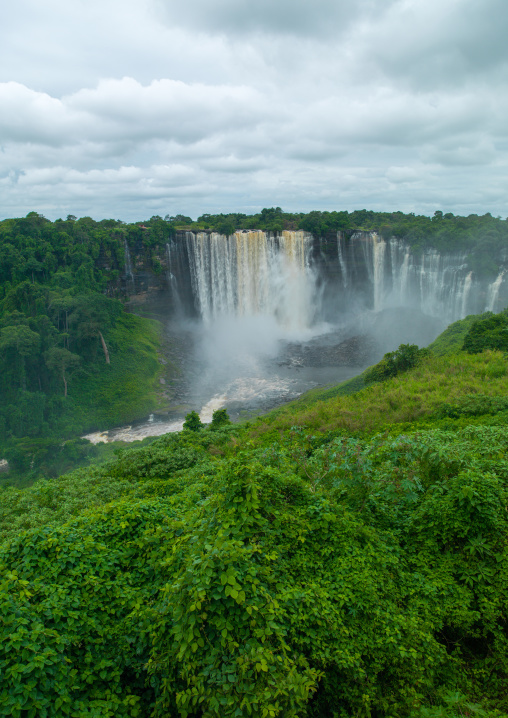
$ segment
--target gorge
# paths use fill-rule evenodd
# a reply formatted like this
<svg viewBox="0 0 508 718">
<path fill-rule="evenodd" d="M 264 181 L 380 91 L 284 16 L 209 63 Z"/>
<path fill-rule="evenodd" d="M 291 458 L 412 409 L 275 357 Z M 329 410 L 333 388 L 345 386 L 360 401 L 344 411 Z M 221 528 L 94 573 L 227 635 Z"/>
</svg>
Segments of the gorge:
<svg viewBox="0 0 508 718">
<path fill-rule="evenodd" d="M 373 231 L 339 232 L 319 238 L 303 230 L 268 232 L 260 230 L 241 230 L 229 235 L 208 231 L 179 231 L 166 243 L 158 289 L 143 293 L 150 281 L 142 271 L 137 275 L 126 243 L 125 290 L 130 294 L 137 285 L 139 294 L 131 298 L 132 311 L 140 311 L 140 296 L 166 321 L 172 342 L 186 347 L 179 359 L 183 377 L 174 403 L 199 410 L 204 421 L 210 421 L 212 410 L 225 405 L 234 417 L 266 410 L 319 384 L 334 383 L 350 378 L 402 343 L 428 344 L 450 323 L 473 313 L 498 310 L 508 302 L 505 263 L 499 262 L 494 276 L 483 276 L 471 269 L 466 251 L 446 254 L 431 248 L 415 251 L 396 236 L 386 239 Z M 157 417 L 131 431 L 134 437 L 181 429 L 183 416 Z M 130 434 L 125 429 L 109 434 L 110 438 L 124 438 Z"/>
<path fill-rule="evenodd" d="M 318 385 L 335 384 L 356 375 L 401 344 L 428 345 L 445 326 L 462 316 L 501 309 L 508 304 L 508 222 L 489 214 L 464 217 L 436 212 L 431 216 L 364 210 L 332 212 L 287 213 L 278 208 L 264 209 L 258 214 L 201 215 L 196 221 L 184 216 L 155 216 L 142 222 L 70 217 L 52 222 L 36 212 L 0 222 L 0 361 L 1 365 L 0 444 L 15 452 L 20 441 L 29 466 L 40 445 L 48 457 L 47 442 L 131 424 L 130 436 L 179 428 L 189 410 L 199 411 L 206 422 L 217 408 L 225 407 L 233 418 L 255 416 Z M 112 362 L 108 365 L 104 345 Z"/>
</svg>

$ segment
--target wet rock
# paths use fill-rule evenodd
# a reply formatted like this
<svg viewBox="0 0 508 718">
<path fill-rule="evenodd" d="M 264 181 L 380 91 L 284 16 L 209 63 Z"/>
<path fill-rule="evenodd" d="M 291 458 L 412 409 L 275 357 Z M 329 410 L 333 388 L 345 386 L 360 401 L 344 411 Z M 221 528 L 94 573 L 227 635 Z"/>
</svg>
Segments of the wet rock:
<svg viewBox="0 0 508 718">
<path fill-rule="evenodd" d="M 279 365 L 293 368 L 306 367 L 353 366 L 364 367 L 376 355 L 377 351 L 376 343 L 369 337 L 365 335 L 357 335 L 335 343 L 311 342 L 299 345 L 293 344 L 288 346 Z"/>
</svg>

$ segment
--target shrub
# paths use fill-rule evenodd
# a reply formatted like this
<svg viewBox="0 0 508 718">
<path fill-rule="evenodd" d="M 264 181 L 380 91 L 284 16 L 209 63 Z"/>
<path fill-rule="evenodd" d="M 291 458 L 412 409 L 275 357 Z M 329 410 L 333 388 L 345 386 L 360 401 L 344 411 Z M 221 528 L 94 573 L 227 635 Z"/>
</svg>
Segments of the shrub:
<svg viewBox="0 0 508 718">
<path fill-rule="evenodd" d="M 194 411 L 192 411 L 186 415 L 184 423 L 182 428 L 192 431 L 198 431 L 204 427 L 204 424 L 202 423 L 198 413 Z"/>
<path fill-rule="evenodd" d="M 463 349 L 469 353 L 479 353 L 487 349 L 495 349 L 503 351 L 508 351 L 508 313 L 506 310 L 498 314 L 487 313 L 473 323 L 466 335 L 464 340 Z"/>
<path fill-rule="evenodd" d="M 224 409 L 219 409 L 214 412 L 212 417 L 212 421 L 210 427 L 212 430 L 216 430 L 226 425 L 230 425 L 231 423 L 230 419 L 227 413 L 227 410 L 223 408 Z"/>
<path fill-rule="evenodd" d="M 429 355 L 428 349 L 421 349 L 416 345 L 402 344 L 393 352 L 386 353 L 380 362 L 372 367 L 363 375 L 366 382 L 384 381 L 416 366 L 425 357 Z"/>
</svg>

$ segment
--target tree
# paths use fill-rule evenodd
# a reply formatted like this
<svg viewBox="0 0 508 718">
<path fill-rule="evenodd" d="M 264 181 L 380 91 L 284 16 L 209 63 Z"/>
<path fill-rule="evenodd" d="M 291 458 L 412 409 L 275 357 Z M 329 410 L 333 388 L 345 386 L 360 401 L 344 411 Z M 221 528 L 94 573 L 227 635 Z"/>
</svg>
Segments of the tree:
<svg viewBox="0 0 508 718">
<path fill-rule="evenodd" d="M 22 325 L 11 325 L 5 327 L 0 330 L 0 353 L 7 353 L 14 350 L 18 355 L 20 360 L 19 365 L 19 372 L 22 389 L 26 389 L 26 357 L 36 353 L 40 345 L 40 336 L 23 323 Z"/>
<path fill-rule="evenodd" d="M 62 347 L 53 347 L 45 352 L 44 356 L 47 367 L 51 370 L 56 372 L 61 376 L 64 386 L 64 396 L 67 397 L 68 389 L 66 371 L 75 368 L 79 365 L 80 361 L 79 355 L 73 353 Z"/>
<path fill-rule="evenodd" d="M 417 366 L 421 360 L 429 355 L 429 350 L 424 348 L 420 349 L 417 345 L 401 344 L 397 350 L 385 354 L 383 359 L 364 373 L 364 379 L 367 383 L 375 381 L 383 381 Z"/>
<path fill-rule="evenodd" d="M 74 330 L 74 334 L 79 343 L 87 346 L 91 338 L 99 338 L 104 352 L 106 363 L 110 363 L 109 352 L 103 335 L 104 331 L 115 323 L 116 319 L 122 312 L 121 303 L 96 293 L 89 295 L 81 295 L 75 298 L 73 311 L 69 318 L 69 326 Z"/>
<path fill-rule="evenodd" d="M 186 415 L 184 423 L 182 428 L 197 432 L 205 426 L 201 421 L 198 412 L 192 411 Z"/>
<path fill-rule="evenodd" d="M 472 354 L 479 353 L 487 349 L 503 351 L 504 352 L 508 351 L 508 314 L 506 310 L 498 314 L 486 313 L 473 322 L 464 339 L 463 349 Z"/>
<path fill-rule="evenodd" d="M 225 408 L 217 409 L 217 410 L 213 412 L 211 426 L 209 427 L 213 430 L 219 429 L 224 426 L 232 424 Z"/>
<path fill-rule="evenodd" d="M 229 219 L 225 219 L 219 223 L 217 229 L 218 233 L 224 235 L 229 236 L 235 233 L 235 226 L 233 222 Z"/>
</svg>

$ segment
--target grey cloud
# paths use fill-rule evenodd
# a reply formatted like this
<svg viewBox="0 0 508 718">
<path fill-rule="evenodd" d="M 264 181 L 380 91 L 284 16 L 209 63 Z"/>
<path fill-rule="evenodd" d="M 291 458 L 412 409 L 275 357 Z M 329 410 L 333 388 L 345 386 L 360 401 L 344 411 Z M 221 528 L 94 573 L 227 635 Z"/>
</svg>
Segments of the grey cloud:
<svg viewBox="0 0 508 718">
<path fill-rule="evenodd" d="M 399 78 L 417 88 L 455 88 L 459 85 L 469 85 L 486 73 L 493 73 L 508 67 L 508 50 L 506 42 L 506 29 L 508 25 L 508 6 L 504 0 L 456 0 L 450 3 L 439 0 L 429 0 L 425 2 L 399 3 L 392 6 L 379 23 L 370 23 L 364 28 L 359 41 L 359 45 L 373 71 L 394 79 Z"/>
<path fill-rule="evenodd" d="M 0 45 L 0 114 L 0 182 L 4 215 L 24 214 L 32 208 L 53 217 L 70 213 L 131 218 L 177 211 L 195 216 L 205 211 L 254 210 L 272 203 L 294 210 L 372 207 L 434 212 L 435 207 L 506 215 L 503 189 L 508 182 L 505 84 L 508 76 L 504 38 L 508 7 L 500 0 L 339 0 L 295 1 L 198 0 L 161 2 L 154 0 L 50 0 L 42 6 L 35 0 L 21 0 L 7 7 Z"/>
<path fill-rule="evenodd" d="M 425 162 L 436 163 L 447 166 L 459 166 L 490 165 L 496 159 L 496 149 L 492 141 L 484 137 L 473 137 L 468 138 L 449 139 L 434 146 L 426 147 L 422 148 L 421 157 Z"/>
<path fill-rule="evenodd" d="M 368 12 L 372 16 L 376 16 L 396 0 L 284 0 L 216 0 L 212 3 L 208 0 L 189 0 L 185 2 L 178 0 L 159 0 L 159 6 L 170 22 L 183 24 L 199 30 L 220 33 L 247 35 L 254 33 L 262 33 L 270 35 L 321 36 L 338 36 L 344 34 L 351 24 L 361 18 Z"/>
</svg>

